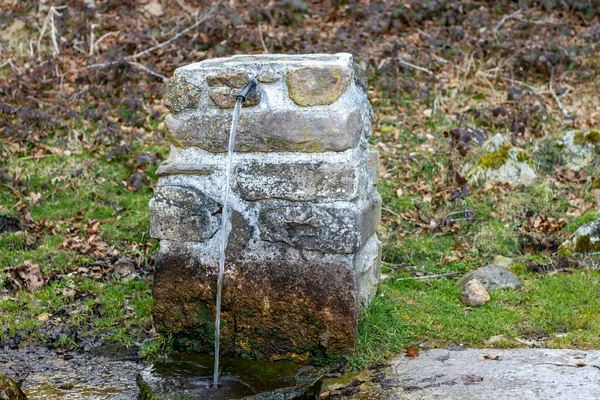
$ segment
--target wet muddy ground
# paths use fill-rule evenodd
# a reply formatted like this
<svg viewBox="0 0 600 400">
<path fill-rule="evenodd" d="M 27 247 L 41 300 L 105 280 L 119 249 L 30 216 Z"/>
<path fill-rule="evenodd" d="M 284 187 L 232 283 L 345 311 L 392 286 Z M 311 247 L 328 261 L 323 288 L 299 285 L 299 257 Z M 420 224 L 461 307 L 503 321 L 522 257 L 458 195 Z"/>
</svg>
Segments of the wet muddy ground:
<svg viewBox="0 0 600 400">
<path fill-rule="evenodd" d="M 23 349 L 14 350 L 7 348 L 0 348 L 0 373 L 14 379 L 21 387 L 30 400 L 41 399 L 58 399 L 69 400 L 82 399 L 93 400 L 116 399 L 139 399 L 139 392 L 136 382 L 136 375 L 145 366 L 138 359 L 136 350 L 106 346 L 84 354 L 73 352 L 59 352 L 39 346 L 30 346 Z"/>
</svg>

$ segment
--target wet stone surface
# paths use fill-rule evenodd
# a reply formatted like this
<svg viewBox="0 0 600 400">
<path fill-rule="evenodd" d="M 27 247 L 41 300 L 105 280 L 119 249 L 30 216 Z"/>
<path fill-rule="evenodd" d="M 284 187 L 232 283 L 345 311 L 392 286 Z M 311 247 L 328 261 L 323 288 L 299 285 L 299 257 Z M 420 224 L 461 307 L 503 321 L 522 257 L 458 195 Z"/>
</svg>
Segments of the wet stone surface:
<svg viewBox="0 0 600 400">
<path fill-rule="evenodd" d="M 214 357 L 210 355 L 185 353 L 175 353 L 158 359 L 140 373 L 137 378 L 142 400 L 177 400 L 185 398 L 196 399 L 313 399 L 318 395 L 321 385 L 322 373 L 311 367 L 305 367 L 289 362 L 279 362 L 271 363 L 223 357 L 221 361 L 219 387 L 213 388 L 213 369 Z"/>
<path fill-rule="evenodd" d="M 96 349 L 96 355 L 71 352 L 60 353 L 43 347 L 31 346 L 20 350 L 0 349 L 0 374 L 4 374 L 13 379 L 19 384 L 29 400 L 46 400 L 50 399 L 73 400 L 87 399 L 92 400 L 129 400 L 138 398 L 139 391 L 135 383 L 136 375 L 144 366 L 137 360 L 136 351 L 120 347 L 118 351 L 110 352 L 106 355 L 102 355 L 103 349 Z"/>
</svg>

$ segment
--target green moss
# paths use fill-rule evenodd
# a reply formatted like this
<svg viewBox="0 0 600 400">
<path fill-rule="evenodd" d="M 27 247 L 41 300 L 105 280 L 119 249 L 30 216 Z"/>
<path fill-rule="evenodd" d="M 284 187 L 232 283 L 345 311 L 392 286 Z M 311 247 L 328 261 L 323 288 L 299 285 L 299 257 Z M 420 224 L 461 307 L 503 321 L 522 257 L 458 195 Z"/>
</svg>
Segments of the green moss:
<svg viewBox="0 0 600 400">
<path fill-rule="evenodd" d="M 600 177 L 598 177 L 594 179 L 591 185 L 591 190 L 600 189 Z"/>
<path fill-rule="evenodd" d="M 596 130 L 591 130 L 587 131 L 577 130 L 574 134 L 574 143 L 578 145 L 583 146 L 590 144 L 595 147 L 596 152 L 600 152 L 600 131 Z"/>
<path fill-rule="evenodd" d="M 510 151 L 512 148 L 512 144 L 506 143 L 496 151 L 485 154 L 478 159 L 476 165 L 484 169 L 497 169 L 504 165 L 508 159 L 510 155 Z"/>
</svg>

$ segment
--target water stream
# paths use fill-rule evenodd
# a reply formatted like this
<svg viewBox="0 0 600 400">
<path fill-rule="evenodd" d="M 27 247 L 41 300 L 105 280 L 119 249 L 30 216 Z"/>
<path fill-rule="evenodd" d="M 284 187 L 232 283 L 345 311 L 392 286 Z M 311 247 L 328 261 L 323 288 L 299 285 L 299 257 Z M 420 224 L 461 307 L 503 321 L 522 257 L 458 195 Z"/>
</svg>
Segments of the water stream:
<svg viewBox="0 0 600 400">
<path fill-rule="evenodd" d="M 217 285 L 215 328 L 215 348 L 214 371 L 213 385 L 216 387 L 219 381 L 219 358 L 220 336 L 220 322 L 221 306 L 222 288 L 224 275 L 225 261 L 225 249 L 228 238 L 227 225 L 229 218 L 228 202 L 229 202 L 230 183 L 232 174 L 232 159 L 234 147 L 236 131 L 239 118 L 240 110 L 244 101 L 244 97 L 238 96 L 234 109 L 232 118 L 232 122 L 229 139 L 226 173 L 226 179 L 223 198 L 221 220 L 221 234 L 219 260 L 219 267 Z"/>
</svg>

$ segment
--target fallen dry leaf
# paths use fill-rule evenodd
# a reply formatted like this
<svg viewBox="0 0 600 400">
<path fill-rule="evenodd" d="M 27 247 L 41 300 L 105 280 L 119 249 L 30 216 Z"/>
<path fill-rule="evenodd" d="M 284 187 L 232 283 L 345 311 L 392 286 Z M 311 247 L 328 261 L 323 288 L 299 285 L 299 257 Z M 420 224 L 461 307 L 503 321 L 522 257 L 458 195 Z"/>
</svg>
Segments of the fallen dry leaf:
<svg viewBox="0 0 600 400">
<path fill-rule="evenodd" d="M 419 350 L 415 347 L 412 346 L 408 348 L 405 356 L 408 357 L 413 358 L 419 356 Z"/>
<path fill-rule="evenodd" d="M 496 355 L 489 354 L 484 356 L 484 359 L 493 360 L 500 360 L 500 357 L 497 355 Z"/>
<path fill-rule="evenodd" d="M 13 290 L 17 291 L 23 288 L 31 292 L 37 291 L 39 289 L 44 285 L 45 280 L 40 267 L 38 264 L 32 264 L 31 261 L 25 261 L 25 263 L 14 267 L 8 267 L 4 269 L 4 273 L 13 281 Z"/>
</svg>

